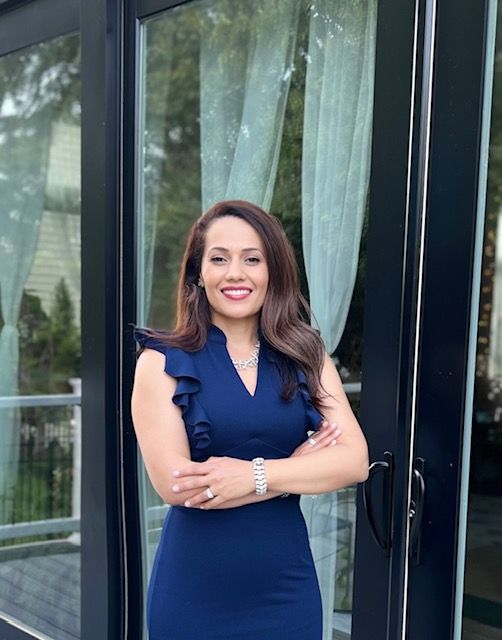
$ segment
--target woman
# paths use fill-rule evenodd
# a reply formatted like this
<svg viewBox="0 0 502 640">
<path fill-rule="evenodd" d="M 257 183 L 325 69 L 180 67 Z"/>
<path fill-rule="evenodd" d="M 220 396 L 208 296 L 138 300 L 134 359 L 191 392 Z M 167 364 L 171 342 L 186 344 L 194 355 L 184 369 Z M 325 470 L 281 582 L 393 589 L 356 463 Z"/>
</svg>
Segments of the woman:
<svg viewBox="0 0 502 640">
<path fill-rule="evenodd" d="M 320 640 L 322 633 L 320 593 L 299 501 L 300 495 L 329 492 L 366 479 L 368 467 L 367 445 L 343 390 L 336 368 L 325 352 L 319 334 L 300 318 L 301 299 L 293 251 L 277 219 L 246 201 L 224 201 L 212 206 L 191 228 L 180 272 L 176 326 L 172 333 L 136 330 L 136 338 L 142 347 L 137 364 L 132 399 L 132 413 L 139 444 L 151 482 L 164 501 L 172 506 L 166 518 L 150 581 L 147 611 L 150 640 Z"/>
</svg>

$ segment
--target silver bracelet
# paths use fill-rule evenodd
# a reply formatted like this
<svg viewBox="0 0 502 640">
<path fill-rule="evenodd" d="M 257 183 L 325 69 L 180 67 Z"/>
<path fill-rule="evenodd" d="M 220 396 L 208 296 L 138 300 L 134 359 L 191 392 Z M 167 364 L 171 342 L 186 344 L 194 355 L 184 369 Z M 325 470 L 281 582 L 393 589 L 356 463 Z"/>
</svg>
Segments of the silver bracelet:
<svg viewBox="0 0 502 640">
<path fill-rule="evenodd" d="M 257 457 L 252 460 L 253 466 L 253 472 L 255 483 L 255 491 L 257 495 L 262 495 L 266 494 L 267 490 L 267 483 L 265 474 L 264 461 L 264 457 Z"/>
</svg>

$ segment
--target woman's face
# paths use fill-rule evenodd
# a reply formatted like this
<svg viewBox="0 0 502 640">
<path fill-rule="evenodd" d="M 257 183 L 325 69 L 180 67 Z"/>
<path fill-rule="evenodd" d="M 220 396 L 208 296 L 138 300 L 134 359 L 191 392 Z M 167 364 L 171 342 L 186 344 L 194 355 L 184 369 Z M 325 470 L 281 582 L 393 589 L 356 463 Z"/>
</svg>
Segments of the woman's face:
<svg viewBox="0 0 502 640">
<path fill-rule="evenodd" d="M 218 320 L 241 319 L 257 316 L 264 303 L 268 285 L 269 275 L 263 244 L 259 236 L 252 226 L 243 220 L 232 216 L 226 216 L 213 221 L 206 232 L 205 244 L 201 267 L 201 278 L 212 312 L 212 320 L 217 324 Z"/>
</svg>

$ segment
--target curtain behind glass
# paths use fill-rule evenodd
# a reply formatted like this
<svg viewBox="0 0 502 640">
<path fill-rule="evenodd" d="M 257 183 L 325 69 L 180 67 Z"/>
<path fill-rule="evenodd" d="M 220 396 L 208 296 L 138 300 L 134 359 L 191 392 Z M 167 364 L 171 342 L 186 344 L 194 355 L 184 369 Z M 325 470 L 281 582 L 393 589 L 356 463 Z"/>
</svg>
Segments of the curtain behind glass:
<svg viewBox="0 0 502 640">
<path fill-rule="evenodd" d="M 357 273 L 360 241 L 368 188 L 372 121 L 376 16 L 376 0 L 357 2 L 350 0 L 320 0 L 311 6 L 305 96 L 302 172 L 302 225 L 304 258 L 312 311 L 329 354 L 334 352 L 344 331 Z M 346 526 L 339 516 L 337 508 L 337 493 L 301 498 L 301 505 L 307 524 L 323 601 L 323 639 L 328 640 L 332 637 L 338 538 L 338 532 Z"/>
<path fill-rule="evenodd" d="M 0 108 L 0 307 L 3 323 L 0 335 L 0 396 L 14 397 L 18 392 L 19 332 L 17 327 L 23 291 L 30 272 L 37 244 L 44 203 L 50 133 L 51 108 L 43 103 L 43 98 L 29 92 L 34 88 L 20 86 L 18 96 L 5 92 Z M 0 512 L 0 523 L 11 522 L 19 452 L 19 408 L 0 408 L 0 497 L 2 501 Z"/>
<path fill-rule="evenodd" d="M 334 352 L 343 333 L 357 273 L 359 249 L 369 178 L 373 99 L 376 16 L 376 0 L 319 0 L 311 10 L 305 98 L 302 179 L 302 216 L 303 248 L 312 310 L 329 354 Z"/>
<path fill-rule="evenodd" d="M 294 0 L 248 0 L 241 2 L 218 1 L 208 6 L 202 19 L 200 65 L 201 160 L 202 166 L 202 210 L 206 209 L 214 202 L 225 199 L 247 199 L 268 211 L 271 204 L 280 150 L 285 109 L 290 82 L 300 3 Z"/>
</svg>

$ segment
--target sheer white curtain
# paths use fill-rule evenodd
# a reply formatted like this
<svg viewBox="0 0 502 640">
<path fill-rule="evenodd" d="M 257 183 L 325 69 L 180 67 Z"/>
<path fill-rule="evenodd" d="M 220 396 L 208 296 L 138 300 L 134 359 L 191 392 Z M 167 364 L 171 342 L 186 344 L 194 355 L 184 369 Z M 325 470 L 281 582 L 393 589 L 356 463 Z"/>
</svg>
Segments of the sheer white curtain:
<svg viewBox="0 0 502 640">
<path fill-rule="evenodd" d="M 376 0 L 357 2 L 349 0 L 319 0 L 311 12 L 305 103 L 302 178 L 302 201 L 303 249 L 310 296 L 310 303 L 328 351 L 333 353 L 343 333 L 357 273 L 359 247 L 369 178 L 373 96 L 376 13 Z"/>
<path fill-rule="evenodd" d="M 0 311 L 4 323 L 0 333 L 0 397 L 16 396 L 18 391 L 19 345 L 19 331 L 17 326 L 24 288 L 30 272 L 37 245 L 44 201 L 50 139 L 50 115 L 48 107 L 33 112 L 32 105 L 27 102 L 17 106 L 15 116 L 8 113 L 15 107 L 12 98 L 7 95 L 0 106 Z M 0 408 L 0 522 L 7 523 L 11 521 L 19 452 L 20 422 L 19 409 L 14 407 Z"/>
<path fill-rule="evenodd" d="M 289 89 L 300 2 L 293 0 L 252 0 L 224 2 L 220 0 L 207 7 L 201 27 L 200 75 L 201 82 L 200 95 L 202 185 L 202 206 L 204 210 L 218 200 L 235 198 L 248 200 L 266 209 L 271 206 L 281 143 L 285 108 Z"/>
<path fill-rule="evenodd" d="M 311 6 L 306 81 L 302 167 L 302 220 L 303 250 L 311 304 L 315 319 L 329 353 L 334 351 L 343 333 L 357 273 L 359 249 L 369 178 L 373 96 L 375 36 L 377 0 L 356 1 L 350 0 L 318 0 Z M 307 521 L 322 592 L 324 613 L 324 638 L 328 640 L 332 635 L 337 551 L 337 528 L 342 524 L 336 516 L 336 493 L 313 498 L 302 498 L 302 508 Z"/>
</svg>

